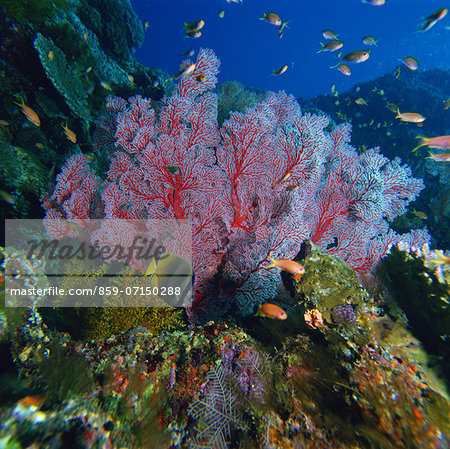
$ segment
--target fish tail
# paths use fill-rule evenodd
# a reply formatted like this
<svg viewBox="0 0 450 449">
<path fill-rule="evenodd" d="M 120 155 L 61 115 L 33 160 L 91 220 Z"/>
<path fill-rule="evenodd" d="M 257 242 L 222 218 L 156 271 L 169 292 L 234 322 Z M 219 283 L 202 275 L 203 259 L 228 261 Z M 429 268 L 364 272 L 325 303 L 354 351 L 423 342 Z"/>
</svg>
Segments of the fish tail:
<svg viewBox="0 0 450 449">
<path fill-rule="evenodd" d="M 425 136 L 419 135 L 415 137 L 420 139 L 422 139 L 421 140 L 420 144 L 413 149 L 412 152 L 415 152 L 420 148 L 427 145 L 428 141 L 428 140 Z"/>
<path fill-rule="evenodd" d="M 272 259 L 274 258 L 268 257 L 272 263 L 265 268 L 269 268 L 277 266 L 276 265 L 276 260 Z"/>
<path fill-rule="evenodd" d="M 321 43 L 319 44 L 323 47 L 318 51 L 316 52 L 319 53 L 323 51 L 325 46 L 325 44 Z"/>
<path fill-rule="evenodd" d="M 25 102 L 23 97 L 20 95 L 17 96 L 18 98 L 21 102 L 22 103 L 19 103 L 15 101 L 13 103 L 19 106 L 20 107 L 21 107 L 25 106 Z"/>
<path fill-rule="evenodd" d="M 335 68 L 339 66 L 342 62 L 342 61 L 341 59 L 338 63 L 333 66 L 330 66 L 330 68 Z"/>
<path fill-rule="evenodd" d="M 267 16 L 265 12 L 263 13 L 263 17 L 260 17 L 259 20 L 265 20 L 266 16 Z"/>
</svg>

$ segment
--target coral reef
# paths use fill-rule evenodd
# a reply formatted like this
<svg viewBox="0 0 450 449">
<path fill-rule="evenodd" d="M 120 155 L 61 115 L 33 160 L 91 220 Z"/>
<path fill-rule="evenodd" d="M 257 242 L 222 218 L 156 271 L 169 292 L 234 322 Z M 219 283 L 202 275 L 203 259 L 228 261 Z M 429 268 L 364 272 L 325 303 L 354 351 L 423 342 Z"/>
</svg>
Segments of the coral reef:
<svg viewBox="0 0 450 449">
<path fill-rule="evenodd" d="M 316 338 L 317 330 L 287 338 L 271 356 L 241 329 L 225 322 L 209 324 L 186 331 L 165 332 L 157 336 L 143 328 L 136 328 L 116 337 L 84 343 L 72 341 L 67 335 L 52 332 L 36 317 L 10 335 L 14 363 L 23 378 L 30 380 L 27 389 L 19 392 L 14 401 L 1 408 L 0 438 L 23 447 L 39 440 L 60 448 L 69 437 L 84 447 L 105 444 L 115 447 L 227 447 L 238 440 L 247 447 L 363 448 L 395 447 L 399 448 L 444 447 L 448 444 L 448 399 L 437 390 L 423 365 L 393 355 L 366 323 L 376 320 L 369 315 L 354 325 L 365 329 L 369 340 L 367 345 L 355 345 L 351 355 L 337 357 L 333 347 Z M 411 350 L 405 345 L 405 355 Z"/>
<path fill-rule="evenodd" d="M 82 307 L 82 296 L 74 296 L 73 307 L 61 307 L 65 300 L 61 294 L 53 307 L 43 307 L 46 298 L 37 293 L 25 294 L 26 309 L 5 300 L 5 276 L 9 287 L 49 287 L 49 268 L 60 267 L 62 288 L 91 288 L 108 276 L 114 286 L 146 289 L 154 279 L 145 263 L 133 258 L 127 272 L 115 272 L 115 263 L 67 263 L 26 258 L 22 250 L 0 249 L 0 448 L 212 448 L 318 449 L 447 448 L 450 442 L 449 399 L 444 377 L 449 375 L 449 254 L 422 246 L 429 240 L 425 222 L 444 248 L 448 242 L 449 178 L 447 170 L 408 152 L 416 144 L 416 125 L 396 122 L 386 105 L 395 102 L 402 111 L 413 107 L 428 117 L 420 131 L 427 135 L 450 134 L 446 120 L 432 120 L 450 87 L 448 74 L 441 71 L 413 72 L 402 70 L 399 78 L 388 75 L 340 95 L 318 97 L 312 105 L 281 92 L 266 94 L 236 82 L 223 83 L 215 94 L 220 62 L 212 50 L 201 49 L 191 74 L 184 74 L 176 86 L 165 71 L 142 66 L 133 59 L 134 49 L 144 41 L 144 28 L 128 0 L 2 0 L 0 7 L 0 176 L 0 217 L 41 217 L 44 212 L 47 235 L 78 242 L 88 235 L 104 244 L 128 246 L 134 235 L 159 231 L 152 218 L 177 224 L 165 243 L 167 251 L 193 261 L 194 302 L 187 309 L 168 306 L 155 294 L 102 295 L 95 307 Z M 302 277 L 279 271 L 273 259 L 294 259 L 303 265 Z M 282 308 L 284 321 L 254 313 L 266 300 Z M 182 245 L 186 236 L 177 222 L 184 220 L 192 224 L 192 253 Z M 400 155 L 426 183 L 425 199 L 417 199 L 425 184 L 398 157 L 401 144 L 407 149 Z M 353 100 L 361 96 L 371 104 L 371 115 Z M 418 212 L 407 214 L 410 203 L 417 200 Z"/>
</svg>

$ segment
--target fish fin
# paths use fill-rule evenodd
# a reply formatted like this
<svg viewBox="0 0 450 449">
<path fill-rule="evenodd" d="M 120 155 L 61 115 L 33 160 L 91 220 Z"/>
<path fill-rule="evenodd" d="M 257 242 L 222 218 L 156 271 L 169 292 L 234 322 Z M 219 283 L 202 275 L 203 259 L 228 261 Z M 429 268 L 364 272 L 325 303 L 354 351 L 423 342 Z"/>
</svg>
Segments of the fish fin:
<svg viewBox="0 0 450 449">
<path fill-rule="evenodd" d="M 422 135 L 419 135 L 415 137 L 421 139 L 421 143 L 412 150 L 412 152 L 415 152 L 420 148 L 427 145 L 427 139 L 426 137 Z"/>
<path fill-rule="evenodd" d="M 152 258 L 147 269 L 145 273 L 145 276 L 153 276 L 154 272 L 155 273 L 157 266 L 157 262 L 156 264 L 155 258 Z"/>
<path fill-rule="evenodd" d="M 21 95 L 17 95 L 21 102 L 22 103 L 19 103 L 15 101 L 13 101 L 13 103 L 19 106 L 20 107 L 21 107 L 25 106 L 25 102 L 23 97 Z"/>
<path fill-rule="evenodd" d="M 299 273 L 293 276 L 294 281 L 295 280 L 299 280 L 301 279 L 303 275 L 302 273 Z"/>
</svg>

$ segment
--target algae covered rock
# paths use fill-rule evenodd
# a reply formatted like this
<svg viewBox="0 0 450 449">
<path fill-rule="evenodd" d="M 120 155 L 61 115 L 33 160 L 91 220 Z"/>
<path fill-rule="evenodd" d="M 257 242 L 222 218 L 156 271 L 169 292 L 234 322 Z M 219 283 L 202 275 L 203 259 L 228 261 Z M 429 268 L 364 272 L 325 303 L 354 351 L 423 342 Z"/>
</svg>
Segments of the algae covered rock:
<svg viewBox="0 0 450 449">
<path fill-rule="evenodd" d="M 447 375 L 450 373 L 450 366 L 449 362 L 450 350 L 449 336 L 450 332 L 450 310 L 449 306 L 450 290 L 448 264 L 441 263 L 436 257 L 436 252 L 424 252 L 410 253 L 393 247 L 389 256 L 384 258 L 379 268 L 379 274 L 388 290 L 394 303 L 402 309 L 406 316 L 415 336 L 421 340 L 428 352 L 443 358 L 443 368 Z"/>
<path fill-rule="evenodd" d="M 368 300 L 368 294 L 360 285 L 355 271 L 343 261 L 320 250 L 309 241 L 303 243 L 300 256 L 305 255 L 304 259 L 300 261 L 305 269 L 305 273 L 299 281 L 292 280 L 290 288 L 298 299 L 300 303 L 308 309 L 317 309 L 322 315 L 326 322 L 341 324 L 345 321 L 345 316 L 352 317 L 351 307 L 355 311 Z M 285 274 L 282 279 L 289 282 L 288 278 Z"/>
<path fill-rule="evenodd" d="M 2 180 L 1 185 L 2 190 L 7 191 L 11 198 L 8 202 L 8 206 L 12 209 L 12 215 L 16 217 L 22 217 L 28 214 L 32 215 L 33 210 L 39 202 L 40 197 L 47 191 L 48 185 L 48 172 L 45 167 L 32 152 L 26 149 L 14 146 L 4 142 L 0 142 L 0 176 Z"/>
<path fill-rule="evenodd" d="M 145 35 L 144 28 L 142 23 L 133 9 L 130 0 L 80 0 L 80 7 L 77 12 L 83 23 L 97 35 L 102 47 L 106 50 L 108 54 L 119 60 L 126 60 L 131 58 L 133 49 L 142 45 Z"/>
</svg>

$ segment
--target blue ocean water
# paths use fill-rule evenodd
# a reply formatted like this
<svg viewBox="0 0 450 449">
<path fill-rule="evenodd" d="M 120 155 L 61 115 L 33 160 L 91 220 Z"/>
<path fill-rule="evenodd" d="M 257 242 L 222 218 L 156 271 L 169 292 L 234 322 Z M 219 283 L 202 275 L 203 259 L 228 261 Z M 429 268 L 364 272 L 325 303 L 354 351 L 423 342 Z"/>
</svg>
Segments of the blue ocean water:
<svg viewBox="0 0 450 449">
<path fill-rule="evenodd" d="M 372 79 L 394 70 L 405 55 L 411 55 L 419 60 L 421 70 L 436 68 L 450 69 L 450 14 L 426 32 L 416 32 L 422 19 L 446 5 L 440 0 L 387 0 L 385 5 L 373 6 L 358 0 L 244 0 L 239 4 L 218 0 L 131 0 L 133 7 L 143 21 L 149 21 L 144 45 L 135 51 L 137 60 L 146 65 L 160 67 L 175 75 L 179 70 L 179 66 L 186 57 L 180 54 L 187 49 L 204 47 L 213 49 L 221 61 L 221 70 L 219 81 L 237 80 L 248 86 L 269 90 L 284 90 L 297 96 L 308 98 L 330 91 L 330 86 L 334 83 L 339 92 L 347 90 L 355 84 Z M 325 40 L 322 35 L 322 29 L 330 29 L 337 33 L 344 43 L 342 56 L 354 50 L 368 48 L 362 42 L 363 36 L 372 35 L 378 41 L 378 46 L 373 46 L 369 60 L 363 63 L 351 65 L 352 75 L 348 77 L 329 67 L 337 63 L 336 53 L 317 52 Z M 289 21 L 289 26 L 280 40 L 277 27 L 260 19 L 264 12 L 276 12 L 283 21 Z M 184 38 L 183 22 L 194 22 L 201 19 L 206 22 L 199 39 Z M 281 76 L 271 76 L 272 70 L 276 70 L 288 63 L 288 70 Z M 224 10 L 224 17 L 219 19 L 218 10 Z M 408 70 L 404 65 L 402 70 Z"/>
</svg>

